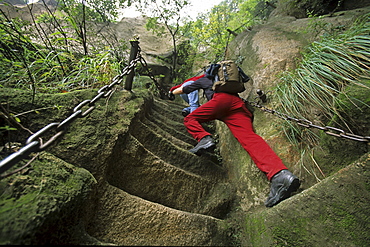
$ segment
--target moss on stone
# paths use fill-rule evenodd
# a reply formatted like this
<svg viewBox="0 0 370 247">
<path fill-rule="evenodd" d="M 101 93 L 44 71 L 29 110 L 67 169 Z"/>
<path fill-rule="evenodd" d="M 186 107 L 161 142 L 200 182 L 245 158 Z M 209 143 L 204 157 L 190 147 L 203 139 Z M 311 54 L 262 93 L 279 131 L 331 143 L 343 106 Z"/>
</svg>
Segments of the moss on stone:
<svg viewBox="0 0 370 247">
<path fill-rule="evenodd" d="M 95 188 L 94 186 L 104 174 L 103 161 L 110 153 L 117 135 L 124 134 L 128 129 L 132 118 L 140 111 L 144 101 L 143 93 L 137 90 L 136 94 L 128 92 L 117 92 L 107 99 L 101 99 L 95 103 L 95 109 L 86 117 L 75 119 L 67 128 L 65 134 L 46 150 L 50 153 L 43 152 L 30 166 L 0 181 L 0 225 L 4 226 L 0 234 L 0 244 L 54 244 L 85 243 L 102 244 L 95 239 L 86 234 L 82 223 L 86 214 L 87 199 Z M 10 112 L 17 114 L 31 111 L 21 116 L 21 124 L 34 132 L 53 122 L 61 122 L 73 113 L 73 108 L 85 100 L 94 98 L 97 94 L 97 90 L 83 90 L 70 93 L 58 94 L 37 94 L 31 104 L 32 94 L 26 91 L 0 88 L 1 102 Z M 31 133 L 19 129 L 16 135 L 9 136 L 10 141 L 24 143 Z M 23 166 L 27 162 L 26 158 L 10 169 L 5 174 Z M 41 138 L 45 140 L 55 133 L 51 131 Z M 89 106 L 84 106 L 82 111 L 88 110 Z"/>
<path fill-rule="evenodd" d="M 345 92 L 338 96 L 341 104 L 336 106 L 341 117 L 337 115 L 330 120 L 327 125 L 341 129 L 345 131 L 345 133 L 351 133 L 362 136 L 369 136 L 370 132 L 369 121 L 370 123 L 370 97 L 368 93 L 369 90 L 361 86 L 354 84 L 349 84 L 346 89 Z M 330 175 L 336 172 L 340 169 L 346 166 L 360 157 L 365 153 L 368 152 L 368 144 L 365 142 L 361 142 L 344 138 L 335 137 L 326 134 L 322 131 L 319 145 L 321 148 L 315 154 L 315 158 L 326 174 Z M 365 85 L 370 86 L 370 81 L 363 81 Z M 340 132 L 331 131 L 336 134 Z M 345 123 L 341 120 L 345 118 Z"/>
<path fill-rule="evenodd" d="M 93 186 L 96 182 L 92 175 L 84 169 L 75 167 L 61 160 L 50 154 L 44 152 L 26 168 L 22 171 L 21 175 L 15 174 L 1 180 L 0 213 L 0 224 L 2 228 L 0 235 L 0 243 L 3 244 L 61 244 L 59 234 L 69 230 L 68 227 L 72 227 L 78 224 L 78 213 L 82 204 L 86 199 Z M 64 243 L 68 243 L 69 239 L 63 239 Z M 63 224 L 58 225 L 58 222 Z"/>
<path fill-rule="evenodd" d="M 370 154 L 366 154 L 357 161 L 324 180 L 316 185 L 305 191 L 292 197 L 269 209 L 262 210 L 248 214 L 246 218 L 246 241 L 249 246 L 334 246 L 339 245 L 348 246 L 363 246 L 369 241 L 369 237 L 367 233 L 370 229 L 369 218 L 368 214 L 370 209 L 368 202 L 370 195 L 370 191 L 367 182 L 369 179 L 369 170 Z"/>
</svg>

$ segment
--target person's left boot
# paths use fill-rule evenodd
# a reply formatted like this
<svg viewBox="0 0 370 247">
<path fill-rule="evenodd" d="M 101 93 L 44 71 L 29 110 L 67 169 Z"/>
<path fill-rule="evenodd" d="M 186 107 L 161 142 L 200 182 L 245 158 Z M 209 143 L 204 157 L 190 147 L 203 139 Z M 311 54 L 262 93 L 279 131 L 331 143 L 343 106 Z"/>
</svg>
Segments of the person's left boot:
<svg viewBox="0 0 370 247">
<path fill-rule="evenodd" d="M 215 144 L 211 136 L 206 136 L 202 138 L 195 147 L 189 150 L 192 153 L 199 155 L 201 150 L 204 150 L 209 149 L 215 146 Z"/>
<path fill-rule="evenodd" d="M 275 174 L 271 180 L 271 184 L 270 193 L 265 203 L 266 208 L 267 207 L 271 207 L 286 199 L 290 197 L 291 193 L 297 191 L 300 185 L 300 182 L 298 178 L 289 171 L 287 170 L 283 170 Z"/>
</svg>

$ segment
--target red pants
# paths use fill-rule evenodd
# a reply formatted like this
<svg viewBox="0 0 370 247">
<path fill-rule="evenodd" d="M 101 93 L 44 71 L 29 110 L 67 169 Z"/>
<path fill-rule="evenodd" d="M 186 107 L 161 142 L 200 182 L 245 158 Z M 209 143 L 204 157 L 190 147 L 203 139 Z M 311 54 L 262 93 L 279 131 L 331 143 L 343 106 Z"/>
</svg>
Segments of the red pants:
<svg viewBox="0 0 370 247">
<path fill-rule="evenodd" d="M 228 127 L 234 136 L 242 146 L 248 153 L 259 169 L 264 172 L 269 180 L 278 172 L 287 168 L 282 161 L 265 141 L 258 135 L 254 132 L 251 118 L 252 114 L 247 109 L 242 99 L 236 95 L 233 95 L 225 93 L 215 93 L 212 99 L 198 108 L 186 117 L 184 119 L 184 125 L 186 126 L 187 130 L 198 142 L 204 137 L 211 134 L 204 130 L 201 124 L 202 123 L 217 119 L 224 122 Z"/>
</svg>

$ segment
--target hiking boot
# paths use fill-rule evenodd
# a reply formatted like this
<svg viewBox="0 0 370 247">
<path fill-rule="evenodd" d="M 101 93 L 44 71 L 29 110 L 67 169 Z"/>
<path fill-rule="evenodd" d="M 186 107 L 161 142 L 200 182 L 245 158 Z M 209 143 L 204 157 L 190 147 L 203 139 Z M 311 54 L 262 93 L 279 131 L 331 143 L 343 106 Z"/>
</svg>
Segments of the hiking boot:
<svg viewBox="0 0 370 247">
<path fill-rule="evenodd" d="M 182 110 L 182 115 L 185 117 L 190 114 L 190 112 L 186 110 Z"/>
<path fill-rule="evenodd" d="M 271 207 L 286 199 L 290 197 L 291 193 L 297 191 L 300 185 L 300 182 L 298 178 L 289 171 L 287 170 L 283 170 L 275 174 L 271 180 L 271 184 L 270 193 L 265 203 L 266 208 L 267 207 Z"/>
<path fill-rule="evenodd" d="M 189 150 L 190 152 L 195 154 L 200 155 L 202 150 L 207 150 L 212 148 L 216 145 L 215 144 L 211 136 L 206 136 L 202 138 L 195 147 Z"/>
</svg>

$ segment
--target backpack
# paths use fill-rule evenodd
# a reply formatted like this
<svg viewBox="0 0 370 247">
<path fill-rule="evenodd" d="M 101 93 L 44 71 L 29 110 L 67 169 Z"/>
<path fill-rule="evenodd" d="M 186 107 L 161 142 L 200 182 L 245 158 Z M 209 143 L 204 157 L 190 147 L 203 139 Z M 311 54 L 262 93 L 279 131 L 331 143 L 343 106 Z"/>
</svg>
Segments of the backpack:
<svg viewBox="0 0 370 247">
<path fill-rule="evenodd" d="M 214 80 L 213 88 L 212 89 L 216 92 L 220 92 L 231 93 L 231 94 L 243 92 L 245 90 L 244 83 L 250 80 L 249 76 L 246 75 L 240 67 L 236 65 L 234 61 L 230 60 L 222 61 L 216 64 L 212 64 L 206 71 L 206 76 Z"/>
</svg>

